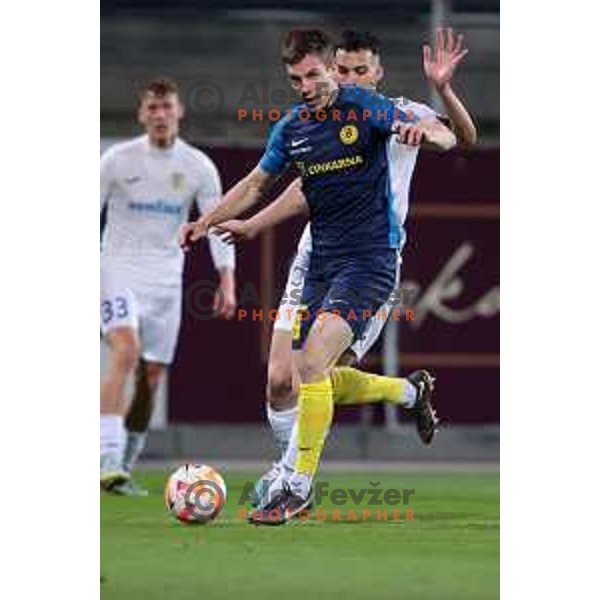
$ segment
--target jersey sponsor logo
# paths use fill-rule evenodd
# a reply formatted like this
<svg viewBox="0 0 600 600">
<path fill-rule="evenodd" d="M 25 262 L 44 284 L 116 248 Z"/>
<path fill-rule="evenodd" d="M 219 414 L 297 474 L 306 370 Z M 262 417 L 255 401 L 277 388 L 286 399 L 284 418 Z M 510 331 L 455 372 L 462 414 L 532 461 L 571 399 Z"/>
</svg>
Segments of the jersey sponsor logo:
<svg viewBox="0 0 600 600">
<path fill-rule="evenodd" d="M 362 155 L 358 154 L 353 156 L 345 157 L 319 163 L 308 164 L 297 160 L 295 164 L 303 177 L 327 174 L 333 171 L 337 171 L 346 169 L 361 165 L 364 163 L 364 159 Z"/>
<path fill-rule="evenodd" d="M 162 214 L 180 216 L 183 212 L 183 204 L 170 202 L 161 199 L 151 202 L 129 201 L 128 206 L 132 211 L 141 212 L 149 214 Z"/>
<path fill-rule="evenodd" d="M 359 131 L 357 127 L 353 124 L 349 124 L 344 126 L 340 130 L 339 137 L 342 143 L 349 145 L 354 144 L 358 139 L 359 135 Z"/>
<path fill-rule="evenodd" d="M 183 189 L 185 182 L 185 175 L 180 172 L 175 172 L 171 174 L 171 180 L 172 186 L 174 191 L 179 191 Z"/>
</svg>

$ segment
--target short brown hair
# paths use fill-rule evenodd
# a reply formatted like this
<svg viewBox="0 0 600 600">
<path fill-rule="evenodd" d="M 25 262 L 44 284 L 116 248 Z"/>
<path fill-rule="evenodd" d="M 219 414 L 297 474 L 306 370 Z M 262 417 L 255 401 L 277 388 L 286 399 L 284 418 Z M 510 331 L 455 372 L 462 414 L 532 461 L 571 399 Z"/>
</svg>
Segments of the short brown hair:
<svg viewBox="0 0 600 600">
<path fill-rule="evenodd" d="M 283 44 L 281 53 L 284 64 L 290 65 L 294 65 L 300 62 L 308 55 L 312 54 L 321 56 L 326 64 L 330 64 L 333 59 L 333 44 L 330 38 L 324 31 L 315 29 L 313 30 L 293 30 L 287 33 Z"/>
<path fill-rule="evenodd" d="M 179 88 L 175 81 L 167 77 L 158 77 L 151 80 L 141 87 L 139 91 L 139 97 L 141 101 L 148 93 L 159 97 L 163 97 L 172 94 L 179 95 Z"/>
</svg>

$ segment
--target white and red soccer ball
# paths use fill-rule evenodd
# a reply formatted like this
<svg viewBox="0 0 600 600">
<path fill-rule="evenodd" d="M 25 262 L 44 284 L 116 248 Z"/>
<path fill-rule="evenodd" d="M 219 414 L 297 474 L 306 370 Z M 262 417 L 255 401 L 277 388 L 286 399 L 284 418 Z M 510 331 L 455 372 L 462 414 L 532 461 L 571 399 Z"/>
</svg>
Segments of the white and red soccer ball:
<svg viewBox="0 0 600 600">
<path fill-rule="evenodd" d="M 189 463 L 183 465 L 170 475 L 165 490 L 165 502 L 167 510 L 180 521 L 187 523 L 197 523 L 202 524 L 214 520 L 222 512 L 226 499 L 226 485 L 224 479 L 218 471 L 210 466 Z"/>
</svg>

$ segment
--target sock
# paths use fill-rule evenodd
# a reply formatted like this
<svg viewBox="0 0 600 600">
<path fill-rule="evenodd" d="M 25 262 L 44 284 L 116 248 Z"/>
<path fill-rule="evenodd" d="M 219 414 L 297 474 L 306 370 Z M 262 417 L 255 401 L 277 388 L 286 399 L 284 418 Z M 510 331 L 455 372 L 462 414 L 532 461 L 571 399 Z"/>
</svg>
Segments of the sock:
<svg viewBox="0 0 600 600">
<path fill-rule="evenodd" d="M 139 432 L 127 431 L 124 455 L 123 460 L 123 467 L 126 472 L 131 473 L 134 465 L 137 461 L 145 446 L 147 437 L 147 432 Z"/>
<path fill-rule="evenodd" d="M 288 444 L 280 463 L 283 468 L 287 471 L 292 471 L 294 470 L 298 452 L 297 450 L 298 444 L 298 426 L 297 419 L 292 429 L 292 430 Z"/>
<path fill-rule="evenodd" d="M 285 453 L 288 447 L 294 425 L 296 421 L 297 411 L 297 407 L 285 410 L 275 410 L 267 403 L 267 417 L 274 435 L 276 445 L 281 458 Z"/>
<path fill-rule="evenodd" d="M 416 402 L 417 396 L 417 389 L 412 383 L 405 379 L 406 383 L 403 392 L 403 398 L 401 404 L 406 408 L 412 408 Z"/>
<path fill-rule="evenodd" d="M 298 453 L 298 423 L 297 419 L 292 429 L 291 435 L 285 452 L 279 464 L 283 467 L 284 475 L 289 478 L 288 475 L 294 471 L 296 461 Z M 327 433 L 328 436 L 329 431 Z"/>
<path fill-rule="evenodd" d="M 297 457 L 295 463 L 296 474 L 307 475 L 312 479 L 318 468 L 321 452 L 331 424 L 333 415 L 333 393 L 330 377 L 318 382 L 301 384 L 298 403 L 298 430 Z"/>
<path fill-rule="evenodd" d="M 121 415 L 107 414 L 100 414 L 100 455 L 113 454 L 121 457 L 124 450 L 124 440 L 125 436 L 124 425 L 124 417 Z"/>
<path fill-rule="evenodd" d="M 331 380 L 333 389 L 334 404 L 351 405 L 378 402 L 387 402 L 402 405 L 408 408 L 412 406 L 416 398 L 416 391 L 414 387 L 407 379 L 383 376 L 358 370 L 350 367 L 338 367 L 332 370 Z"/>
</svg>

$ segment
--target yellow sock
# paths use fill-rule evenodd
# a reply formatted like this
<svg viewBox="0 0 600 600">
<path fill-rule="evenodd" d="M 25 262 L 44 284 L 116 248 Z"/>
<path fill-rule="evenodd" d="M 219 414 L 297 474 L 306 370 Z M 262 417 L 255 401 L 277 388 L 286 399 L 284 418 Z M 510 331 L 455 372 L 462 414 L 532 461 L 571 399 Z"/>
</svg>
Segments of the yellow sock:
<svg viewBox="0 0 600 600">
<path fill-rule="evenodd" d="M 296 472 L 314 476 L 318 468 L 321 452 L 330 427 L 333 415 L 333 393 L 330 377 L 316 383 L 301 384 L 299 389 L 298 408 L 298 452 L 295 465 Z"/>
<path fill-rule="evenodd" d="M 349 367 L 337 367 L 332 371 L 331 378 L 334 403 L 341 405 L 351 405 L 378 402 L 388 402 L 401 404 L 407 379 L 388 377 L 365 372 Z"/>
</svg>

